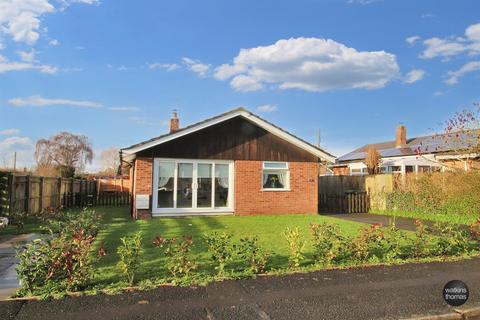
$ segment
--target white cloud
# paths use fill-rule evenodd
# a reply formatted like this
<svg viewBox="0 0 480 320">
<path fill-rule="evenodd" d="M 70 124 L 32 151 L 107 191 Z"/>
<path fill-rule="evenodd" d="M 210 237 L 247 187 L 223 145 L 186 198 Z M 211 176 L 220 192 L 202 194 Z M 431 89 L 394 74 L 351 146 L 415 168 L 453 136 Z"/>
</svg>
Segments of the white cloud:
<svg viewBox="0 0 480 320">
<path fill-rule="evenodd" d="M 421 39 L 421 37 L 419 36 L 412 36 L 407 38 L 406 37 L 406 42 L 411 45 L 414 45 L 417 41 Z"/>
<path fill-rule="evenodd" d="M 131 112 L 140 111 L 140 108 L 134 107 L 109 107 L 108 109 L 112 111 L 123 112 Z"/>
<path fill-rule="evenodd" d="M 421 18 L 426 19 L 434 18 L 435 16 L 435 14 L 429 13 L 424 13 L 426 14 L 422 14 L 421 17 Z"/>
<path fill-rule="evenodd" d="M 45 14 L 54 12 L 55 8 L 46 0 L 2 0 L 0 3 L 0 32 L 9 35 L 17 42 L 23 42 L 32 45 L 38 40 L 39 36 L 41 22 L 40 17 Z"/>
<path fill-rule="evenodd" d="M 102 107 L 102 104 L 95 102 L 91 101 L 87 101 L 64 99 L 56 99 L 44 98 L 38 95 L 34 95 L 26 98 L 13 98 L 7 101 L 10 104 L 19 107 L 28 106 L 39 107 L 54 106 L 58 105 L 63 106 L 73 106 L 89 108 L 98 108 Z"/>
<path fill-rule="evenodd" d="M 172 63 L 174 64 L 162 63 L 150 63 L 152 64 L 148 64 L 149 69 L 155 70 L 156 69 L 163 69 L 170 72 L 171 71 L 173 71 L 179 68 L 180 67 L 178 64 Z"/>
<path fill-rule="evenodd" d="M 421 56 L 422 58 L 429 59 L 437 57 L 441 57 L 445 59 L 461 54 L 475 55 L 480 54 L 480 23 L 476 23 L 468 27 L 465 32 L 465 36 L 460 36 L 444 38 L 433 37 L 422 41 L 425 48 Z"/>
<path fill-rule="evenodd" d="M 57 46 L 61 43 L 56 39 L 51 39 L 49 42 L 50 45 L 53 46 Z"/>
<path fill-rule="evenodd" d="M 9 61 L 5 56 L 0 55 L 0 74 L 8 72 L 17 71 L 35 70 L 39 71 L 43 73 L 52 74 L 58 72 L 58 68 L 57 67 L 35 63 L 22 61 L 23 62 L 15 61 Z"/>
<path fill-rule="evenodd" d="M 210 71 L 211 65 L 202 63 L 202 62 L 187 57 L 183 57 L 182 60 L 189 70 L 195 73 L 201 77 L 206 77 Z"/>
<path fill-rule="evenodd" d="M 443 91 L 436 91 L 432 94 L 437 97 L 442 96 L 445 94 Z"/>
<path fill-rule="evenodd" d="M 266 112 L 264 113 L 270 112 L 274 112 L 278 110 L 277 106 L 268 104 L 266 104 L 257 107 L 257 111 L 262 112 Z"/>
<path fill-rule="evenodd" d="M 231 86 L 234 90 L 242 92 L 246 92 L 257 91 L 263 88 L 262 84 L 259 80 L 254 77 L 247 75 L 245 75 L 241 74 L 236 76 L 231 80 L 230 84 Z"/>
<path fill-rule="evenodd" d="M 33 49 L 29 51 L 18 51 L 18 54 L 21 60 L 25 62 L 29 62 L 30 63 L 35 62 L 35 55 L 36 53 L 34 49 Z"/>
<path fill-rule="evenodd" d="M 15 135 L 20 133 L 20 130 L 18 129 L 3 129 L 5 130 L 0 130 L 0 135 Z"/>
<path fill-rule="evenodd" d="M 233 78 L 230 83 L 235 90 L 242 91 L 253 91 L 261 89 L 265 84 L 273 84 L 282 89 L 296 88 L 311 91 L 321 91 L 358 88 L 367 89 L 383 88 L 386 84 L 399 76 L 399 69 L 395 55 L 382 51 L 358 51 L 330 39 L 308 38 L 301 37 L 278 41 L 272 45 L 240 50 L 239 54 L 235 57 L 232 64 L 221 65 L 215 69 L 215 78 L 221 80 Z"/>
<path fill-rule="evenodd" d="M 480 70 L 480 61 L 472 61 L 465 64 L 459 69 L 455 71 L 449 71 L 447 74 L 448 78 L 445 81 L 446 84 L 451 85 L 457 84 L 459 79 L 460 78 L 466 74 L 472 72 L 479 70 Z"/>
<path fill-rule="evenodd" d="M 423 79 L 425 75 L 425 71 L 420 69 L 413 69 L 405 75 L 404 82 L 410 84 L 418 81 Z"/>
<path fill-rule="evenodd" d="M 42 18 L 45 14 L 52 13 L 56 11 L 55 7 L 47 0 L 0 0 L 0 35 L 5 34 L 11 37 L 16 42 L 21 42 L 30 45 L 34 45 L 38 40 L 40 36 L 40 33 L 45 32 L 46 28 L 41 27 Z M 98 4 L 99 0 L 58 0 L 61 6 L 60 9 L 62 10 L 71 4 L 75 3 L 94 4 Z"/>
</svg>

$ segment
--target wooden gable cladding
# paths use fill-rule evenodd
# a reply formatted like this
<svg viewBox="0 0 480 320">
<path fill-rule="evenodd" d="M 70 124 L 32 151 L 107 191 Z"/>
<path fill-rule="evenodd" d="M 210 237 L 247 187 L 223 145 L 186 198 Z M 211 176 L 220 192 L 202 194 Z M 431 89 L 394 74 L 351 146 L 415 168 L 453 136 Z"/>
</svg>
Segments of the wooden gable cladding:
<svg viewBox="0 0 480 320">
<path fill-rule="evenodd" d="M 314 155 L 274 135 L 262 128 L 241 117 L 236 117 L 218 124 L 211 126 L 176 139 L 142 151 L 137 154 L 138 157 L 153 157 L 199 159 L 240 160 L 281 161 L 313 162 L 317 162 L 318 158 Z"/>
</svg>

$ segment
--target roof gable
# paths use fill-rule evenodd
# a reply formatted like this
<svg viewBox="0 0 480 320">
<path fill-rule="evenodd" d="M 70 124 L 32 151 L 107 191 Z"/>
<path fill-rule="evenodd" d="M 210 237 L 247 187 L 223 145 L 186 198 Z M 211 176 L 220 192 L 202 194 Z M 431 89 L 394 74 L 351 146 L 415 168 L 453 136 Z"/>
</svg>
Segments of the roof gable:
<svg viewBox="0 0 480 320">
<path fill-rule="evenodd" d="M 243 108 L 239 108 L 228 112 L 194 124 L 181 129 L 173 133 L 162 135 L 152 139 L 121 149 L 123 155 L 127 157 L 132 156 L 139 152 L 179 138 L 237 117 L 241 117 L 251 122 L 278 137 L 302 149 L 319 158 L 331 163 L 335 162 L 335 157 L 329 153 L 299 138 L 276 126 L 250 112 Z"/>
</svg>

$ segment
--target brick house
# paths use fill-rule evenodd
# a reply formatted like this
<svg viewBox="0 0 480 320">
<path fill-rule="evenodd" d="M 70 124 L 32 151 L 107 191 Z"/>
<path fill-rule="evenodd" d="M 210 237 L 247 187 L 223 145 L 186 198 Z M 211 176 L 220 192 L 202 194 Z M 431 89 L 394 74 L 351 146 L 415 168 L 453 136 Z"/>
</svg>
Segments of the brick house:
<svg viewBox="0 0 480 320">
<path fill-rule="evenodd" d="M 381 156 L 380 167 L 380 173 L 386 173 L 405 174 L 459 169 L 467 171 L 474 169 L 480 169 L 480 155 L 469 152 L 469 146 L 480 141 L 480 133 L 476 131 L 423 136 L 407 138 L 407 131 L 405 125 L 399 125 L 396 130 L 395 135 L 395 140 L 384 142 L 365 145 L 351 152 L 339 157 L 336 163 L 329 166 L 331 172 L 335 175 L 363 175 L 368 174 L 367 167 L 364 161 L 369 148 L 373 148 L 377 150 Z"/>
<path fill-rule="evenodd" d="M 184 128 L 180 128 L 178 116 L 175 112 L 170 122 L 170 133 L 121 149 L 122 165 L 130 167 L 130 176 L 132 180 L 132 217 L 137 218 L 192 215 L 220 215 L 225 214 L 246 215 L 269 214 L 318 213 L 318 177 L 320 168 L 335 161 L 334 156 L 268 122 L 243 108 L 239 108 Z"/>
</svg>

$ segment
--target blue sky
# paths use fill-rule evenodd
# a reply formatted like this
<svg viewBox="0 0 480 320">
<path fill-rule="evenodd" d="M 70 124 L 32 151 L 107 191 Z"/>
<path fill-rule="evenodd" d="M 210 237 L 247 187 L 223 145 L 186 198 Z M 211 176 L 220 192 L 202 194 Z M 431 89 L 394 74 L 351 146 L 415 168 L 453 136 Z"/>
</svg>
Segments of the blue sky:
<svg viewBox="0 0 480 320">
<path fill-rule="evenodd" d="M 62 130 L 84 134 L 89 137 L 97 154 L 106 148 L 127 146 L 166 132 L 168 120 L 173 109 L 178 109 L 183 126 L 243 105 L 250 110 L 307 140 L 315 143 L 317 130 L 321 129 L 323 147 L 329 152 L 340 155 L 366 143 L 392 139 L 398 122 L 406 124 L 408 137 L 442 130 L 442 123 L 455 113 L 479 101 L 480 51 L 480 1 L 455 1 L 437 0 L 409 1 L 381 0 L 219 1 L 35 0 L 0 0 L 0 165 L 11 162 L 13 152 L 17 151 L 20 165 L 33 166 L 33 148 L 37 139 L 50 136 Z"/>
</svg>

